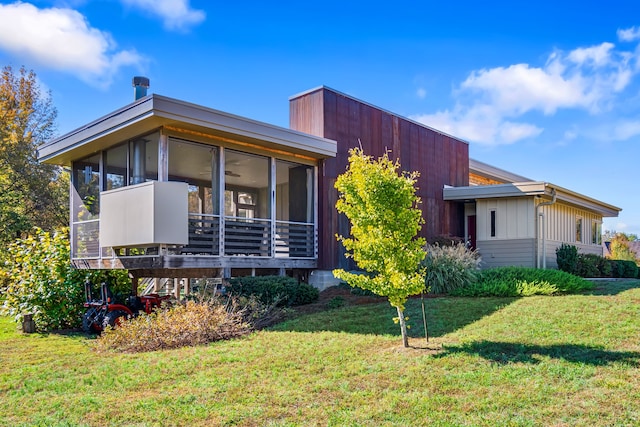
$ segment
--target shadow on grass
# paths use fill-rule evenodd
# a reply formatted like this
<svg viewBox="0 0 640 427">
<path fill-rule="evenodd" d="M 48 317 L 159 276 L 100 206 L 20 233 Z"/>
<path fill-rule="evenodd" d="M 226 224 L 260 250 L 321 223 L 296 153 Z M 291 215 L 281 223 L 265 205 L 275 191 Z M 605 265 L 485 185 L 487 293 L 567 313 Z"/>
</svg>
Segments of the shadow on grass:
<svg viewBox="0 0 640 427">
<path fill-rule="evenodd" d="M 598 348 L 575 344 L 559 344 L 546 346 L 503 342 L 481 341 L 454 347 L 446 347 L 444 351 L 435 357 L 442 357 L 452 354 L 462 353 L 476 355 L 488 360 L 501 364 L 516 363 L 525 363 L 536 364 L 540 362 L 540 357 L 549 357 L 555 359 L 559 359 L 569 362 L 597 366 L 601 366 L 619 362 L 627 364 L 633 367 L 640 367 L 640 352 L 620 352 L 605 350 Z"/>
<path fill-rule="evenodd" d="M 640 288 L 640 280 L 632 279 L 591 279 L 594 284 L 594 289 L 584 292 L 583 295 L 616 295 L 632 289 Z"/>
<path fill-rule="evenodd" d="M 388 302 L 359 306 L 352 306 L 301 316 L 276 325 L 269 329 L 282 331 L 311 332 L 328 331 L 361 334 L 388 335 L 400 336 L 400 328 L 393 320 L 397 315 L 396 309 L 390 306 Z M 512 303 L 518 298 L 442 298 L 425 298 L 425 309 L 430 337 L 439 337 L 457 330 L 488 316 Z M 424 328 L 422 320 L 421 301 L 419 297 L 407 301 L 404 314 L 410 319 L 406 322 L 410 327 L 408 332 L 410 337 L 415 338 L 424 337 Z"/>
</svg>

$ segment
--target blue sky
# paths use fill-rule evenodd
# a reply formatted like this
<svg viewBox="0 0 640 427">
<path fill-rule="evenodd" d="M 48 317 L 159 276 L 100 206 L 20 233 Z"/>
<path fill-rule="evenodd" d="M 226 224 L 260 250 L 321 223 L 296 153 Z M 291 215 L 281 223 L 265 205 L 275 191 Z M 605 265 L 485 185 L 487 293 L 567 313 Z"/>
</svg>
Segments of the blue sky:
<svg viewBox="0 0 640 427">
<path fill-rule="evenodd" d="M 35 71 L 43 87 L 50 91 L 59 115 L 58 130 L 61 135 L 133 101 L 132 75 L 145 75 L 151 79 L 150 91 L 277 125 L 288 127 L 288 97 L 323 84 L 469 141 L 471 157 L 529 178 L 551 182 L 622 208 L 620 217 L 605 220 L 604 229 L 640 234 L 640 200 L 634 179 L 640 154 L 640 5 L 633 0 L 601 2 L 567 1 L 508 2 L 504 1 L 342 1 L 302 2 L 151 0 L 71 0 L 63 1 L 0 2 L 0 65 L 24 66 Z"/>
</svg>

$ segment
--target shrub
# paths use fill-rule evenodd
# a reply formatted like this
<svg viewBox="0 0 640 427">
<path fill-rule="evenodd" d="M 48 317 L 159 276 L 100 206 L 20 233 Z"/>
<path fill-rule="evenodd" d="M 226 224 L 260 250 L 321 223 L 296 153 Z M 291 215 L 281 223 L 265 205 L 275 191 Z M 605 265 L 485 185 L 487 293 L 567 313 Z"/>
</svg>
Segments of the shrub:
<svg viewBox="0 0 640 427">
<path fill-rule="evenodd" d="M 612 264 L 613 276 L 617 278 L 636 278 L 638 275 L 638 267 L 634 261 L 624 260 L 612 260 Z"/>
<path fill-rule="evenodd" d="M 126 271 L 100 271 L 76 270 L 70 266 L 70 248 L 66 230 L 50 233 L 35 228 L 33 235 L 16 241 L 8 247 L 4 267 L 5 277 L 1 291 L 5 300 L 0 308 L 2 314 L 13 316 L 16 321 L 20 321 L 23 314 L 32 314 L 37 330 L 44 331 L 55 329 L 80 327 L 82 319 L 84 296 L 84 285 L 85 279 L 97 284 L 105 281 L 109 281 L 115 294 L 128 293 L 132 286 Z"/>
<path fill-rule="evenodd" d="M 594 288 L 592 283 L 582 278 L 557 270 L 546 270 L 518 267 L 500 267 L 482 271 L 479 275 L 477 281 L 472 285 L 460 288 L 450 294 L 457 296 L 487 296 L 510 297 L 537 295 L 552 295 L 564 293 L 577 293 Z"/>
<path fill-rule="evenodd" d="M 233 299 L 224 304 L 221 300 L 210 300 L 208 301 L 188 301 L 184 304 L 179 304 L 163 310 L 157 310 L 150 314 L 144 314 L 130 320 L 122 322 L 117 328 L 107 327 L 96 340 L 95 350 L 102 351 L 140 352 L 199 345 L 221 340 L 225 340 L 242 336 L 250 332 L 253 327 L 245 321 L 246 313 L 241 309 L 237 309 Z"/>
<path fill-rule="evenodd" d="M 425 284 L 428 291 L 438 294 L 449 293 L 459 288 L 466 286 L 475 281 L 477 272 L 479 270 L 480 258 L 477 252 L 469 250 L 463 243 L 458 243 L 450 246 L 442 246 L 438 244 L 425 246 L 426 256 L 422 263 L 426 269 Z"/>
<path fill-rule="evenodd" d="M 593 277 L 591 278 L 600 277 L 603 275 L 601 269 L 604 264 L 603 257 L 595 254 L 579 254 L 577 262 L 576 274 L 581 277 Z"/>
<path fill-rule="evenodd" d="M 327 302 L 327 308 L 330 309 L 336 309 L 342 307 L 346 304 L 346 300 L 341 296 L 336 296 Z"/>
<path fill-rule="evenodd" d="M 569 244 L 562 243 L 561 246 L 556 249 L 556 258 L 559 269 L 566 272 L 573 274 L 577 273 L 578 265 L 578 252 L 577 247 Z"/>
<path fill-rule="evenodd" d="M 429 238 L 427 241 L 428 245 L 435 246 L 456 246 L 461 244 L 464 245 L 464 239 L 460 237 L 456 236 L 446 235 L 439 235 Z"/>
<path fill-rule="evenodd" d="M 311 285 L 304 283 L 298 283 L 295 279 L 285 276 L 249 276 L 230 279 L 226 287 L 226 292 L 232 295 L 249 297 L 253 295 L 264 304 L 268 305 L 275 304 L 279 306 L 296 306 L 310 303 L 318 300 L 319 296 L 319 291 Z"/>
</svg>

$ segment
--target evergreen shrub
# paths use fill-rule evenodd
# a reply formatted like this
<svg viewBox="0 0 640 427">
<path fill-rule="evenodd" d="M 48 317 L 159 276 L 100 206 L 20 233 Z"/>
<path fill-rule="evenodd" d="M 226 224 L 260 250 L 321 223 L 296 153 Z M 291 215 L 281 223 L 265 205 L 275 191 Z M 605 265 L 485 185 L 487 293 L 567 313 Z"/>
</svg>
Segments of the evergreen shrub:
<svg viewBox="0 0 640 427">
<path fill-rule="evenodd" d="M 593 289 L 593 283 L 571 274 L 558 270 L 544 270 L 532 268 L 516 267 L 499 267 L 481 271 L 476 282 L 468 286 L 462 287 L 450 293 L 454 296 L 463 296 L 474 297 L 485 296 L 514 297 L 534 295 L 549 295 L 575 293 Z"/>
<path fill-rule="evenodd" d="M 229 279 L 229 282 L 225 287 L 228 294 L 247 297 L 254 296 L 264 304 L 268 305 L 275 304 L 279 306 L 288 306 L 288 307 L 307 304 L 317 301 L 319 297 L 319 290 L 310 285 L 305 283 L 299 283 L 296 279 L 286 276 L 247 276 Z"/>
<path fill-rule="evenodd" d="M 578 270 L 578 251 L 577 247 L 569 244 L 562 243 L 561 246 L 556 249 L 556 257 L 558 269 L 567 273 L 576 274 Z"/>
</svg>

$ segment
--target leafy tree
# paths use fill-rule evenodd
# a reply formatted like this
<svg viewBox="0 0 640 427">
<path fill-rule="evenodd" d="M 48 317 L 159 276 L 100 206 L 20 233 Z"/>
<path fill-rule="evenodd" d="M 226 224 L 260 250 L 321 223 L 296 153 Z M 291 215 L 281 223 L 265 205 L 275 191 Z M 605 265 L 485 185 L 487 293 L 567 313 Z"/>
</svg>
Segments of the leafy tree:
<svg viewBox="0 0 640 427">
<path fill-rule="evenodd" d="M 610 241 L 609 249 L 610 251 L 610 258 L 616 260 L 625 260 L 632 261 L 636 262 L 636 255 L 631 249 L 629 245 L 629 236 L 623 233 L 616 233 Z"/>
<path fill-rule="evenodd" d="M 632 233 L 628 233 L 618 232 L 614 230 L 606 230 L 603 234 L 603 241 L 608 242 L 612 241 L 618 235 L 626 237 L 627 240 L 631 242 L 631 241 L 635 241 L 639 240 L 637 235 Z"/>
<path fill-rule="evenodd" d="M 35 225 L 48 231 L 64 225 L 68 222 L 68 174 L 64 173 L 57 166 L 41 164 L 37 161 L 37 147 L 53 137 L 57 112 L 53 105 L 49 95 L 43 95 L 37 82 L 35 73 L 21 68 L 17 75 L 9 65 L 0 71 L 0 247 L 28 233 Z"/>
<path fill-rule="evenodd" d="M 0 313 L 13 316 L 18 322 L 23 314 L 32 313 L 38 330 L 46 330 L 78 327 L 81 323 L 82 315 L 84 311 L 84 281 L 88 280 L 96 286 L 103 281 L 109 281 L 114 294 L 128 294 L 131 289 L 131 283 L 126 270 L 75 270 L 70 263 L 70 253 L 68 237 L 68 230 L 51 233 L 35 228 L 34 233 L 9 245 L 7 260 L 4 266 L 4 272 L 8 278 L 0 288 L 0 294 L 4 300 L 0 308 Z"/>
<path fill-rule="evenodd" d="M 369 274 L 349 273 L 341 269 L 334 270 L 334 275 L 350 284 L 388 298 L 391 305 L 396 307 L 404 346 L 408 347 L 407 329 L 403 312 L 405 302 L 409 296 L 418 294 L 425 289 L 425 270 L 419 266 L 425 255 L 423 248 L 425 240 L 416 236 L 423 222 L 421 211 L 416 207 L 420 201 L 415 192 L 416 173 L 399 172 L 399 162 L 390 160 L 387 154 L 377 160 L 365 155 L 361 149 L 351 149 L 348 170 L 337 178 L 335 185 L 340 194 L 336 206 L 338 211 L 345 214 L 351 223 L 351 237 L 337 236 L 347 250 L 346 256 L 353 258 L 359 267 Z"/>
</svg>

